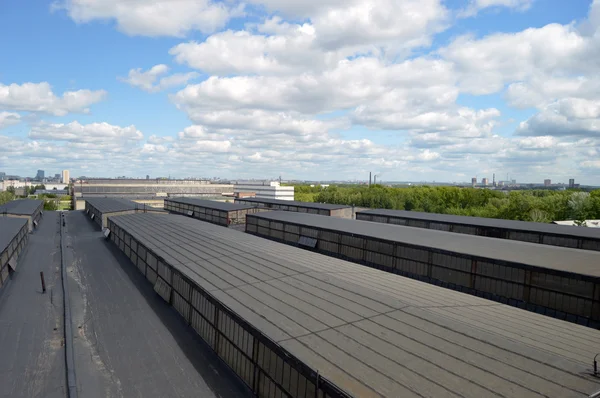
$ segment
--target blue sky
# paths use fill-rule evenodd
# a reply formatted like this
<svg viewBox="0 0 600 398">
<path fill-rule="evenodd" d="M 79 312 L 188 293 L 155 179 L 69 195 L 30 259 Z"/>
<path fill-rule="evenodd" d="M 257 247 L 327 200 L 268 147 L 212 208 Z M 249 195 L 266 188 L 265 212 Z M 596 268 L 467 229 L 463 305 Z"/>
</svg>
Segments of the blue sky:
<svg viewBox="0 0 600 398">
<path fill-rule="evenodd" d="M 199 0 L 68 0 L 29 2 L 4 0 L 0 7 L 0 107 L 0 171 L 32 176 L 39 167 L 53 174 L 67 168 L 76 176 L 151 176 L 254 178 L 346 179 L 365 178 L 370 170 L 389 180 L 468 181 L 472 176 L 511 175 L 522 181 L 565 181 L 571 177 L 583 183 L 600 184 L 600 68 L 600 2 L 542 0 L 254 0 L 248 2 Z"/>
</svg>

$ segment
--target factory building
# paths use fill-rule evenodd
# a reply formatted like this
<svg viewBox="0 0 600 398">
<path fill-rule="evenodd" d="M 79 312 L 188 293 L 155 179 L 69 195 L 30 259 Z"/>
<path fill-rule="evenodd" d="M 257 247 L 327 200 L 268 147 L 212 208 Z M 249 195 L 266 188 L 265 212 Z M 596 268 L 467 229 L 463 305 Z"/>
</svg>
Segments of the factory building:
<svg viewBox="0 0 600 398">
<path fill-rule="evenodd" d="M 600 327 L 600 297 L 597 293 L 600 289 L 600 252 L 550 246 L 541 247 L 536 244 L 409 227 L 288 212 L 274 212 L 247 215 L 246 232 L 331 255 L 390 272 L 450 288 L 533 311 L 596 327 Z"/>
<path fill-rule="evenodd" d="M 234 186 L 234 195 L 241 198 L 240 194 L 249 193 L 254 193 L 256 198 L 292 201 L 294 200 L 294 186 L 281 186 L 279 182 L 275 181 L 238 181 Z"/>
<path fill-rule="evenodd" d="M 353 207 L 345 205 L 330 204 L 282 200 L 253 198 L 235 198 L 235 203 L 243 204 L 273 210 L 278 210 L 303 213 L 316 214 L 328 216 L 347 218 L 354 218 L 354 212 Z"/>
<path fill-rule="evenodd" d="M 20 199 L 22 200 L 14 200 L 3 205 L 0 205 L 0 217 L 22 218 L 27 220 L 28 228 L 29 232 L 32 232 L 35 227 L 37 226 L 42 215 L 44 202 L 40 200 Z"/>
</svg>

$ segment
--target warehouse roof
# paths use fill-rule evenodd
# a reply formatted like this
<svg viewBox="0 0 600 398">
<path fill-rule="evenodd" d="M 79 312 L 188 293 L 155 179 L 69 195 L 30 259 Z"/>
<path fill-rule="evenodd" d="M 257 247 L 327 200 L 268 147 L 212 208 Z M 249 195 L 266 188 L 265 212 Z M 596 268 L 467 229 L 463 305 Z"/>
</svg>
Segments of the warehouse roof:
<svg viewBox="0 0 600 398">
<path fill-rule="evenodd" d="M 214 209 L 228 212 L 230 211 L 245 210 L 254 208 L 254 206 L 236 203 L 232 203 L 222 202 L 210 200 L 205 200 L 196 198 L 184 197 L 170 197 L 164 199 L 174 202 Z"/>
<path fill-rule="evenodd" d="M 326 217 L 309 214 L 279 211 L 272 211 L 248 216 L 290 223 L 378 239 L 431 248 L 483 258 L 490 258 L 534 267 L 538 267 L 594 277 L 600 277 L 600 252 L 575 249 L 553 246 L 542 246 L 532 243 L 462 234 L 435 230 L 356 220 Z"/>
<path fill-rule="evenodd" d="M 382 209 L 358 211 L 357 214 L 365 214 L 386 216 L 419 220 L 447 223 L 481 227 L 498 228 L 528 232 L 551 234 L 579 237 L 593 238 L 600 239 L 600 230 L 592 228 L 575 228 L 570 226 L 512 220 L 485 218 L 432 213 Z"/>
<path fill-rule="evenodd" d="M 147 206 L 146 207 L 142 204 L 138 203 L 125 199 L 121 198 L 116 198 L 108 197 L 106 198 L 87 198 L 85 201 L 95 208 L 101 213 L 108 213 L 125 211 L 130 210 L 143 210 L 144 208 L 149 211 L 157 212 L 164 210 Z"/>
<path fill-rule="evenodd" d="M 422 397 L 431 396 L 481 397 L 485 396 L 526 397 L 540 396 L 565 397 L 586 396 L 600 387 L 598 380 L 590 376 L 592 355 L 600 343 L 600 331 L 569 323 L 399 276 L 180 216 L 139 213 L 114 217 L 112 221 L 179 270 L 259 330 L 341 388 L 356 396 Z"/>
<path fill-rule="evenodd" d="M 23 226 L 27 224 L 27 219 L 23 218 L 18 218 L 4 217 L 0 215 L 0 253 L 2 253 L 10 243 L 15 236 L 16 236 Z"/>
<path fill-rule="evenodd" d="M 0 213 L 5 213 L 17 215 L 23 215 L 32 216 L 43 204 L 43 200 L 37 200 L 24 199 L 20 200 L 16 200 L 12 201 L 0 206 Z"/>
<path fill-rule="evenodd" d="M 241 198 L 235 200 L 251 202 L 271 204 L 293 206 L 320 209 L 327 210 L 331 210 L 347 208 L 352 206 L 333 204 L 306 202 L 294 201 L 274 199 L 260 198 Z"/>
</svg>

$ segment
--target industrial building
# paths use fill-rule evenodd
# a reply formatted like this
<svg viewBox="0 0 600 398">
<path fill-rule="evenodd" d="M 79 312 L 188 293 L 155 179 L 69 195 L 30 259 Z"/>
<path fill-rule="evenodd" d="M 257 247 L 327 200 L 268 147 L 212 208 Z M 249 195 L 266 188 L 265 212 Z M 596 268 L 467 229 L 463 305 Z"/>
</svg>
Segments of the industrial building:
<svg viewBox="0 0 600 398">
<path fill-rule="evenodd" d="M 541 247 L 536 244 L 385 224 L 288 212 L 267 212 L 247 216 L 246 231 L 253 234 L 324 253 L 380 269 L 526 309 L 594 327 L 600 327 L 600 267 L 600 252 L 550 246 Z"/>
<path fill-rule="evenodd" d="M 0 289 L 8 281 L 10 270 L 14 271 L 17 266 L 17 262 L 20 254 L 26 245 L 28 237 L 28 224 L 27 220 L 20 218 L 16 218 L 0 217 Z"/>
<path fill-rule="evenodd" d="M 0 205 L 0 217 L 4 217 L 23 218 L 27 220 L 29 233 L 37 226 L 42 215 L 44 201 L 40 200 L 21 199 L 23 200 L 14 200 L 3 205 Z"/>
<path fill-rule="evenodd" d="M 240 198 L 235 200 L 236 203 L 274 210 L 279 210 L 293 212 L 316 214 L 344 218 L 354 218 L 354 212 L 353 207 L 345 205 L 330 204 L 306 202 L 255 198 Z"/>
<path fill-rule="evenodd" d="M 360 220 L 438 230 L 466 234 L 521 241 L 550 245 L 600 251 L 600 230 L 591 228 L 579 228 L 570 226 L 509 220 L 462 216 L 397 210 L 375 209 L 375 210 L 356 211 L 356 219 Z"/>
<path fill-rule="evenodd" d="M 153 180 L 139 179 L 89 179 L 87 180 L 79 180 L 73 184 L 73 209 L 78 210 L 85 208 L 85 202 L 86 198 L 103 197 L 118 197 L 162 208 L 165 197 L 197 197 L 208 198 L 221 197 L 225 194 L 233 194 L 233 184 L 213 184 L 209 181 L 199 180 L 177 180 L 157 179 Z"/>
<path fill-rule="evenodd" d="M 85 204 L 85 212 L 102 228 L 107 228 L 107 220 L 109 216 L 141 212 L 164 213 L 164 210 L 142 205 L 132 201 L 120 198 L 93 198 L 87 200 Z"/>
<path fill-rule="evenodd" d="M 268 210 L 269 209 L 255 207 L 236 203 L 230 203 L 205 200 L 194 198 L 166 198 L 165 201 L 164 209 L 173 213 L 186 215 L 201 220 L 228 227 L 238 228 L 243 231 L 245 229 L 246 215 Z"/>
<path fill-rule="evenodd" d="M 234 196 L 243 198 L 244 194 L 254 193 L 256 198 L 281 200 L 290 201 L 294 200 L 294 186 L 281 186 L 278 181 L 238 181 L 234 186 Z"/>
<path fill-rule="evenodd" d="M 592 360 L 600 338 L 599 331 L 399 276 L 270 241 L 229 229 L 177 215 L 129 214 L 109 218 L 109 238 L 132 262 L 152 285 L 156 293 L 176 309 L 189 325 L 246 384 L 258 397 L 399 397 L 454 396 L 473 398 L 492 396 L 515 397 L 579 397 L 595 393 L 600 383 L 592 374 Z M 459 239 L 482 240 L 514 245 L 527 244 L 315 216 L 277 212 L 290 218 L 322 219 L 325 223 L 367 225 L 415 231 L 419 234 L 444 234 Z M 265 222 L 267 213 L 247 216 Z"/>
</svg>

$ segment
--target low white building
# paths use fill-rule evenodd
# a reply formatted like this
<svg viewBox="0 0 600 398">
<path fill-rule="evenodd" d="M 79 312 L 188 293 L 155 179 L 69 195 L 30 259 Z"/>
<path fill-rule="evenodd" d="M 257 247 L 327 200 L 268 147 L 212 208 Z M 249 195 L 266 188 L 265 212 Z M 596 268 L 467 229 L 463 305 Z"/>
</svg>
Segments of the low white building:
<svg viewBox="0 0 600 398">
<path fill-rule="evenodd" d="M 234 194 L 253 192 L 256 194 L 256 198 L 274 199 L 283 200 L 294 200 L 294 186 L 281 186 L 279 182 L 275 181 L 238 181 L 234 186 Z"/>
</svg>

